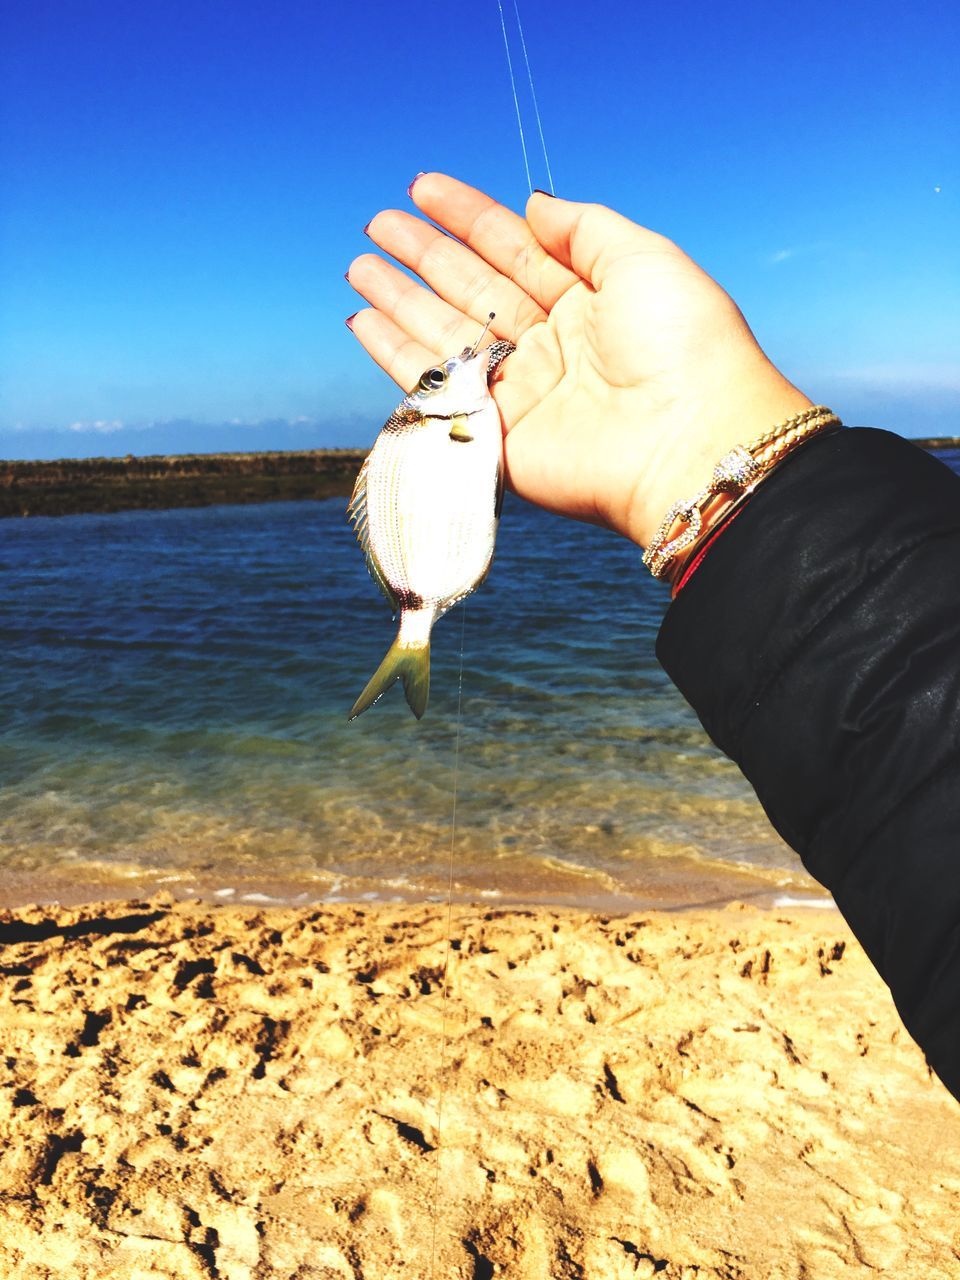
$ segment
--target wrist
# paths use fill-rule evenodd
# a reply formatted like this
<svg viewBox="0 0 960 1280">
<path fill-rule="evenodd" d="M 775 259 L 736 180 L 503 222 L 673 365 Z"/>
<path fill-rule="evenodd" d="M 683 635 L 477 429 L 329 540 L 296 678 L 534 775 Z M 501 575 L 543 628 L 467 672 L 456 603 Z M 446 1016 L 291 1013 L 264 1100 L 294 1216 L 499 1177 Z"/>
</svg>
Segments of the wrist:
<svg viewBox="0 0 960 1280">
<path fill-rule="evenodd" d="M 707 484 L 718 461 L 735 446 L 745 444 L 770 430 L 773 426 L 811 407 L 812 402 L 761 356 L 766 367 L 743 372 L 739 377 L 732 377 L 715 397 L 704 398 L 668 433 L 662 433 L 643 475 L 637 479 L 629 506 L 627 525 L 629 536 L 640 546 L 647 549 L 671 506 L 690 497 Z"/>
</svg>

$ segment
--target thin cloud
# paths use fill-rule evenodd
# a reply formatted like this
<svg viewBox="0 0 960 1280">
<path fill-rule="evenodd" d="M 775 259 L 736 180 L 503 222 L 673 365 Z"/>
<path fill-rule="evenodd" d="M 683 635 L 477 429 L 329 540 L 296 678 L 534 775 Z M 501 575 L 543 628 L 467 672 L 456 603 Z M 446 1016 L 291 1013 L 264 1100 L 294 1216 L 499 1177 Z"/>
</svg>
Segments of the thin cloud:
<svg viewBox="0 0 960 1280">
<path fill-rule="evenodd" d="M 85 433 L 93 432 L 100 434 L 108 434 L 125 429 L 122 420 L 102 420 L 78 421 L 69 424 L 67 429 L 74 432 Z"/>
<path fill-rule="evenodd" d="M 831 376 L 842 382 L 858 383 L 862 386 L 870 386 L 885 390 L 908 390 L 912 392 L 926 391 L 939 393 L 960 394 L 960 363 L 908 362 L 891 362 L 880 365 L 842 368 L 832 371 Z"/>
<path fill-rule="evenodd" d="M 774 266 L 801 256 L 807 256 L 823 254 L 833 247 L 828 242 L 815 242 L 815 243 L 786 246 L 777 249 L 764 255 L 763 260 L 766 265 Z"/>
</svg>

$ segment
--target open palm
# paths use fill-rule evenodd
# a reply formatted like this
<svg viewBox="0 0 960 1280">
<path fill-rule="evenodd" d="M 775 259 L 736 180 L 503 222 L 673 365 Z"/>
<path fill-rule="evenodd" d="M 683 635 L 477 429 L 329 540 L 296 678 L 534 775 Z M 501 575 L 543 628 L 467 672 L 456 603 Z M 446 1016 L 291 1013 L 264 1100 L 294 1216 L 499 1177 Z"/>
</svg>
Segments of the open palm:
<svg viewBox="0 0 960 1280">
<path fill-rule="evenodd" d="M 494 391 L 503 418 L 507 480 L 521 496 L 563 514 L 604 523 L 645 545 L 667 506 L 683 494 L 725 449 L 810 404 L 768 363 L 730 297 L 672 242 L 605 208 L 533 195 L 524 219 L 482 193 L 442 174 L 419 176 L 410 192 L 419 209 L 443 228 L 396 209 L 379 213 L 365 229 L 376 244 L 419 276 L 427 288 L 375 254 L 360 255 L 347 272 L 350 284 L 372 305 L 352 318 L 351 327 L 365 348 L 405 391 L 414 385 L 425 367 L 473 343 L 490 310 L 496 313 L 492 332 L 517 344 Z"/>
</svg>

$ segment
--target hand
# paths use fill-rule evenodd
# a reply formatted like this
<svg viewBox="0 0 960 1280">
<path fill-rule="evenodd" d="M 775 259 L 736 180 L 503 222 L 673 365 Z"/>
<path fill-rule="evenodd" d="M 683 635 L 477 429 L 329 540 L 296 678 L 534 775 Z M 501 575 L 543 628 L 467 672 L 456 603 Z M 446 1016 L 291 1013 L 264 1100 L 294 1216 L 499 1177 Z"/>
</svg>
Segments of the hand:
<svg viewBox="0 0 960 1280">
<path fill-rule="evenodd" d="M 746 443 L 811 403 L 768 362 L 732 298 L 673 243 L 602 206 L 569 202 L 536 192 L 527 203 L 525 220 L 482 193 L 444 174 L 423 174 L 412 185 L 411 196 L 418 208 L 451 235 L 412 215 L 391 209 L 378 214 L 365 229 L 376 244 L 418 275 L 428 290 L 373 253 L 359 256 L 347 272 L 350 284 L 372 305 L 353 316 L 350 327 L 370 355 L 406 392 L 430 365 L 472 344 L 490 311 L 496 312 L 492 333 L 517 343 L 493 389 L 504 424 L 506 481 L 521 497 L 562 514 L 607 525 L 646 547 L 668 508 L 707 483 L 714 463 L 735 443 Z"/>
</svg>

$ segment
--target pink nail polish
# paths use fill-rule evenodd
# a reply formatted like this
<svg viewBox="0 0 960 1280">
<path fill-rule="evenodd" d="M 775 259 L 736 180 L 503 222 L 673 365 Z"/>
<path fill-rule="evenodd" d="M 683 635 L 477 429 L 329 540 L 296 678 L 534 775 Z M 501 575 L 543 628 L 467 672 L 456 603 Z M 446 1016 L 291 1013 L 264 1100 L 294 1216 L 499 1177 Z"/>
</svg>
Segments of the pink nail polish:
<svg viewBox="0 0 960 1280">
<path fill-rule="evenodd" d="M 426 171 L 419 171 L 414 177 L 407 188 L 407 196 L 412 199 L 414 188 L 419 179 L 423 176 Z"/>
<path fill-rule="evenodd" d="M 353 322 L 355 318 L 358 313 L 354 313 L 345 319 L 345 323 L 349 330 L 353 333 Z"/>
</svg>

